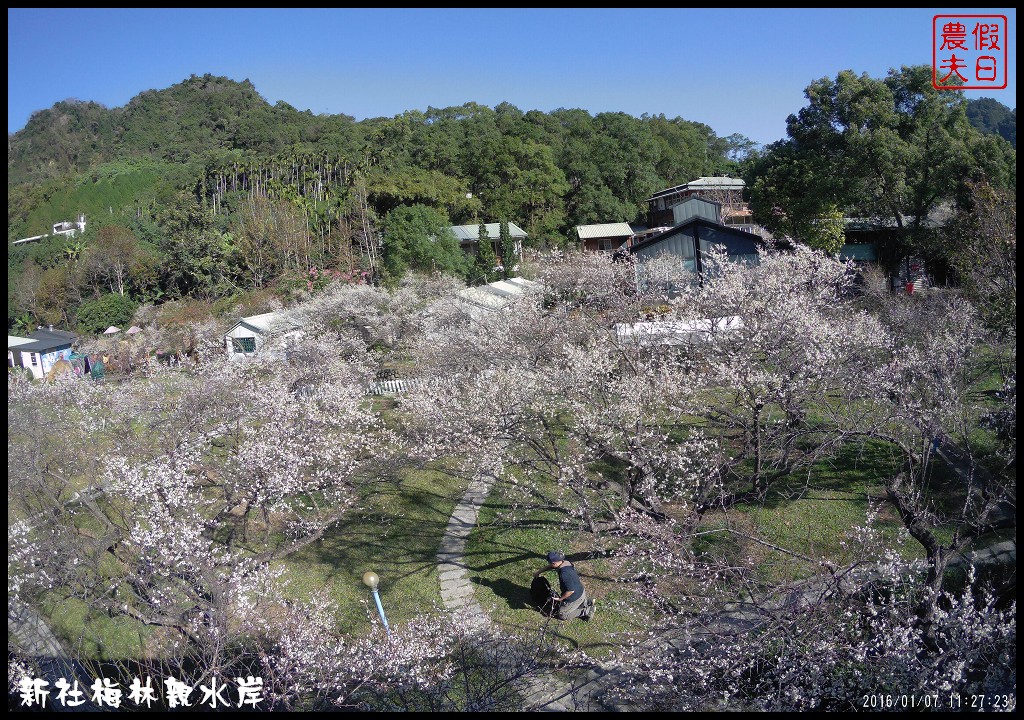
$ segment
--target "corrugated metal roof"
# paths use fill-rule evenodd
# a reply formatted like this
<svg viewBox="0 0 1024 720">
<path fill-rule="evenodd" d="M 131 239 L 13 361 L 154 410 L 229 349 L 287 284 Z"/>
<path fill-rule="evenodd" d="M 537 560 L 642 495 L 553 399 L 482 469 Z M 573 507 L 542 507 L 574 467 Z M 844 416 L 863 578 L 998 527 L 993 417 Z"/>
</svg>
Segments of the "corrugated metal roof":
<svg viewBox="0 0 1024 720">
<path fill-rule="evenodd" d="M 40 329 L 31 333 L 28 337 L 34 341 L 72 341 L 76 340 L 78 336 L 74 333 L 65 331 L 55 330 L 48 330 Z"/>
<path fill-rule="evenodd" d="M 451 229 L 460 243 L 477 241 L 479 238 L 479 224 L 452 226 Z M 500 223 L 485 223 L 486 232 L 491 240 L 498 240 L 500 236 Z M 511 238 L 527 238 L 527 233 L 513 223 L 509 222 L 508 226 Z"/>
<path fill-rule="evenodd" d="M 697 179 L 688 183 L 671 187 L 657 192 L 646 200 L 649 201 L 662 197 L 687 190 L 710 189 L 732 189 L 741 190 L 745 188 L 745 181 L 739 178 L 733 178 L 722 176 L 718 176 L 708 177 L 702 176 Z"/>
<path fill-rule="evenodd" d="M 739 229 L 735 226 L 728 226 L 710 221 L 705 218 L 695 216 L 680 224 L 666 229 L 660 233 L 648 236 L 632 244 L 630 251 L 635 253 L 639 250 L 661 242 L 667 238 L 697 223 L 714 228 L 720 231 L 753 240 L 757 243 L 763 244 L 764 240 L 760 235 Z"/>
<path fill-rule="evenodd" d="M 576 226 L 578 235 L 581 240 L 597 238 L 629 236 L 633 235 L 633 231 L 630 224 L 623 222 L 611 223 L 588 225 Z"/>
<path fill-rule="evenodd" d="M 16 336 L 12 336 L 8 335 L 8 347 L 11 348 L 16 346 L 21 345 L 27 344 L 33 342 L 33 340 L 26 338 Z"/>
<path fill-rule="evenodd" d="M 37 340 L 16 346 L 14 349 L 24 352 L 34 352 L 45 353 L 52 350 L 61 349 L 71 346 L 72 342 L 70 340 L 48 339 L 43 340 Z"/>
<path fill-rule="evenodd" d="M 540 283 L 523 278 L 515 277 L 505 281 L 521 287 L 524 289 L 532 289 L 541 287 Z"/>
<path fill-rule="evenodd" d="M 672 207 L 674 225 L 679 225 L 694 217 L 702 217 L 716 223 L 721 223 L 721 204 L 698 196 L 692 196 L 686 200 Z"/>
<path fill-rule="evenodd" d="M 670 194 L 683 191 L 687 188 L 687 184 L 683 184 L 661 190 L 651 196 L 648 201 Z"/>
<path fill-rule="evenodd" d="M 295 329 L 299 327 L 298 323 L 290 318 L 284 312 L 271 312 L 242 318 L 232 329 L 240 324 L 244 324 L 263 333 L 269 332 L 272 328 L 277 329 Z"/>
<path fill-rule="evenodd" d="M 490 310 L 497 310 L 507 305 L 515 298 L 530 290 L 540 287 L 539 283 L 521 278 L 512 278 L 476 287 L 466 288 L 458 293 L 460 299 L 473 305 Z"/>
<path fill-rule="evenodd" d="M 705 177 L 703 176 L 687 184 L 686 188 L 708 188 L 712 187 L 719 188 L 734 188 L 741 189 L 745 187 L 745 183 L 743 179 L 739 178 L 732 178 L 723 176 Z"/>
</svg>

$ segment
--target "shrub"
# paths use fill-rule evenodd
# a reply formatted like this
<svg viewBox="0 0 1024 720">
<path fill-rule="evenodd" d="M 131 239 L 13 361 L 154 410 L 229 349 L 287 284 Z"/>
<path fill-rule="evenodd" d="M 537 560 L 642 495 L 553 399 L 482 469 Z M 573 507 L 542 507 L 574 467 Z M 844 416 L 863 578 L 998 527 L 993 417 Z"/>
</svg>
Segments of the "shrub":
<svg viewBox="0 0 1024 720">
<path fill-rule="evenodd" d="M 124 326 L 130 322 L 138 305 L 128 297 L 116 294 L 106 294 L 98 298 L 84 302 L 79 308 L 77 314 L 77 324 L 81 332 L 95 333 L 101 332 L 111 325 L 118 326 Z"/>
</svg>

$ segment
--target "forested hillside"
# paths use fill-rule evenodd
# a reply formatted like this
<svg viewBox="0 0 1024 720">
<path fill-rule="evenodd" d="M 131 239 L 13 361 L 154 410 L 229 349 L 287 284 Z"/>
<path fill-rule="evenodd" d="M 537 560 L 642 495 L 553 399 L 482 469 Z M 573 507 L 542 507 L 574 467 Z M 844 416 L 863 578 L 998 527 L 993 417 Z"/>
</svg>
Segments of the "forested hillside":
<svg viewBox="0 0 1024 720">
<path fill-rule="evenodd" d="M 51 239 L 9 248 L 8 328 L 50 324 L 76 329 L 83 304 L 102 302 L 129 310 L 141 303 L 187 298 L 211 301 L 273 286 L 305 286 L 310 272 L 327 270 L 388 281 L 409 267 L 442 268 L 482 281 L 451 242 L 425 253 L 412 246 L 452 225 L 507 221 L 525 229 L 531 247 L 564 247 L 575 241 L 574 227 L 581 224 L 644 221 L 645 199 L 657 190 L 708 175 L 745 176 L 766 226 L 802 240 L 821 214 L 853 210 L 884 214 L 899 205 L 916 212 L 952 197 L 953 184 L 970 178 L 952 176 L 942 188 L 924 169 L 935 164 L 935 154 L 908 160 L 923 172 L 909 179 L 895 174 L 872 159 L 870 145 L 849 155 L 838 141 L 811 129 L 791 164 L 794 140 L 777 143 L 766 153 L 742 135 L 722 137 L 706 125 L 679 118 L 589 112 L 585 109 L 523 110 L 505 102 L 493 108 L 473 103 L 360 121 L 345 115 L 315 115 L 280 102 L 271 106 L 250 82 L 206 75 L 164 89 L 143 91 L 124 107 L 109 109 L 89 101 L 67 100 L 34 114 L 24 129 L 9 136 L 8 233 L 9 241 L 49 232 L 53 223 L 85 215 L 89 225 L 84 237 Z M 969 128 L 965 116 L 985 131 L 1005 134 L 1014 128 L 1015 114 L 1001 113 L 989 102 L 972 105 L 946 92 L 943 99 L 889 109 L 876 147 L 889 149 L 892 132 L 910 149 L 928 132 L 928 120 L 911 107 L 943 113 L 944 132 L 960 149 L 942 161 L 1006 175 L 1008 144 Z M 874 166 L 903 198 L 875 203 Z M 1006 177 L 997 178 L 996 187 L 1016 185 Z M 918 91 L 890 78 L 894 89 Z"/>
<path fill-rule="evenodd" d="M 120 159 L 145 158 L 182 162 L 220 148 L 250 150 L 264 154 L 278 152 L 297 142 L 327 142 L 339 149 L 355 119 L 341 115 L 317 117 L 297 111 L 283 102 L 271 107 L 248 81 L 238 82 L 208 75 L 192 78 L 164 90 L 144 90 L 122 108 L 107 109 L 97 103 L 70 99 L 33 114 L 24 129 L 9 138 L 9 185 L 57 177 L 68 172 L 82 172 L 98 164 Z"/>
<path fill-rule="evenodd" d="M 703 175 L 736 172 L 737 160 L 753 143 L 742 137 L 719 138 L 710 127 L 686 120 L 562 109 L 549 113 L 525 111 L 505 103 L 493 109 L 473 103 L 357 122 L 349 116 L 302 113 L 282 102 L 271 107 L 250 84 L 208 75 L 192 78 L 165 90 L 143 92 L 122 108 L 107 109 L 93 103 L 68 100 L 33 115 L 25 129 L 9 137 L 9 241 L 48 232 L 52 223 L 84 213 L 90 222 L 85 238 L 49 240 L 12 249 L 9 263 L 9 325 L 43 322 L 75 327 L 79 306 L 114 291 L 106 280 L 114 256 L 100 237 L 107 225 L 128 239 L 117 252 L 127 253 L 128 282 L 120 285 L 133 303 L 190 296 L 210 300 L 260 288 L 289 274 L 303 278 L 312 268 L 378 272 L 384 265 L 376 255 L 394 209 L 429 215 L 434 225 L 510 221 L 525 229 L 533 246 L 565 246 L 576 224 L 641 220 L 645 200 L 653 191 Z M 383 254 L 404 255 L 405 249 L 384 245 Z"/>
<path fill-rule="evenodd" d="M 249 175 L 287 164 L 337 192 L 346 188 L 357 168 L 370 180 L 370 201 L 382 214 L 397 204 L 415 199 L 450 206 L 462 220 L 478 212 L 489 218 L 507 214 L 519 223 L 530 223 L 551 241 L 579 222 L 634 219 L 646 194 L 664 185 L 735 168 L 729 152 L 749 145 L 744 137 L 719 138 L 710 127 L 678 118 L 646 117 L 638 119 L 618 112 L 593 116 L 584 110 L 524 111 L 505 103 L 492 109 L 475 103 L 358 122 L 345 115 L 318 115 L 298 111 L 284 103 L 269 105 L 250 83 L 209 76 L 192 78 L 165 90 L 143 92 L 122 108 L 106 109 L 94 103 L 67 100 L 33 115 L 26 127 L 9 138 L 9 193 L 15 201 L 8 219 L 14 234 L 45 230 L 41 218 L 33 223 L 32 210 L 75 186 L 100 181 L 104 164 L 146 161 L 188 166 L 192 191 L 206 181 L 232 174 L 235 185 Z M 481 201 L 468 208 L 451 207 L 470 191 Z M 167 179 L 172 185 L 187 185 L 179 174 Z M 348 170 L 332 175 L 327 165 Z M 217 188 L 213 185 L 204 199 L 210 201 Z"/>
<path fill-rule="evenodd" d="M 1015 119 L 1016 111 L 1007 107 L 993 98 L 979 98 L 967 101 L 967 115 L 969 120 L 974 127 L 985 133 L 992 134 L 998 134 L 1006 140 L 1015 148 Z"/>
</svg>

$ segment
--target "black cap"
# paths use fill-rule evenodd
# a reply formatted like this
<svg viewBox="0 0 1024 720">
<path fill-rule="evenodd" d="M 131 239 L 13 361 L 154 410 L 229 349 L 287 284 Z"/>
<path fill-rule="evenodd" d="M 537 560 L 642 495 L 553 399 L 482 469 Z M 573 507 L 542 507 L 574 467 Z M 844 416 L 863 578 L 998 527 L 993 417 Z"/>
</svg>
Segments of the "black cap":
<svg viewBox="0 0 1024 720">
<path fill-rule="evenodd" d="M 562 561 L 566 558 L 563 553 L 558 551 L 550 551 L 547 555 L 547 560 L 551 563 Z"/>
</svg>

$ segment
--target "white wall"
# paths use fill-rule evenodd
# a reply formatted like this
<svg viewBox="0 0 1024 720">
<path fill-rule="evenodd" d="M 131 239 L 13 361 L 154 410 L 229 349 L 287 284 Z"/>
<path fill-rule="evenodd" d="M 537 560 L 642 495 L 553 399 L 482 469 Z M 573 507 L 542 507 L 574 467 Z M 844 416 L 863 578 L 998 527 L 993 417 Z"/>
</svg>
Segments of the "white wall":
<svg viewBox="0 0 1024 720">
<path fill-rule="evenodd" d="M 41 379 L 44 375 L 44 371 L 42 368 L 42 359 L 38 353 L 23 351 L 21 353 L 21 362 L 22 366 L 29 370 L 36 379 Z M 33 355 L 35 358 L 36 364 L 33 365 L 32 361 Z"/>
<path fill-rule="evenodd" d="M 234 346 L 233 339 L 253 338 L 255 341 L 255 351 L 259 353 L 264 343 L 262 335 L 247 327 L 239 325 L 228 332 L 225 336 L 224 340 L 227 355 L 229 359 L 234 359 L 238 357 L 245 357 L 250 354 L 246 353 L 236 352 Z"/>
<path fill-rule="evenodd" d="M 295 330 L 274 339 L 272 347 L 267 347 L 267 339 L 261 334 L 249 328 L 242 326 L 238 326 L 227 333 L 224 338 L 226 353 L 229 360 L 247 357 L 251 357 L 256 354 L 274 357 L 283 357 L 290 343 L 302 336 L 303 330 Z M 255 342 L 255 353 L 250 353 L 235 352 L 233 339 L 253 338 Z"/>
</svg>

